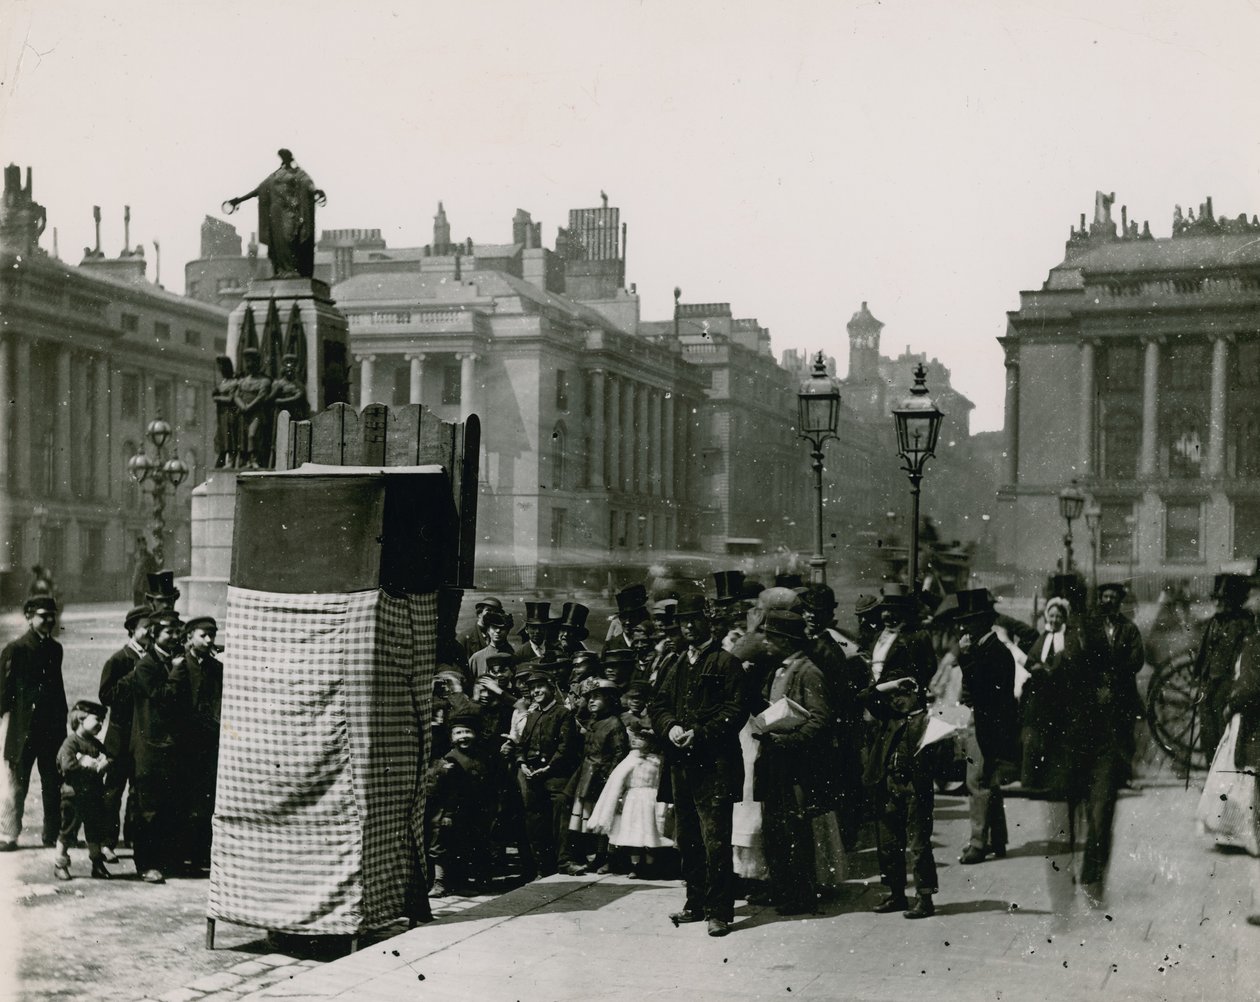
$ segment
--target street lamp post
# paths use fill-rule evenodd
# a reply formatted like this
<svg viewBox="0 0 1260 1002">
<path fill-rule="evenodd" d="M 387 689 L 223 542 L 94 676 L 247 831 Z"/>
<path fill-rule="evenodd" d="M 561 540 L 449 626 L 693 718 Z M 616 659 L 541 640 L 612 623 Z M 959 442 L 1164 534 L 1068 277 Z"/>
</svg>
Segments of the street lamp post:
<svg viewBox="0 0 1260 1002">
<path fill-rule="evenodd" d="M 177 457 L 165 458 L 164 449 L 173 432 L 171 425 L 163 419 L 159 418 L 150 422 L 146 430 L 146 437 L 153 446 L 155 455 L 151 458 L 145 450 L 128 459 L 128 470 L 134 481 L 142 487 L 147 483 L 153 499 L 154 556 L 160 568 L 164 563 L 165 507 L 168 489 L 172 492 L 185 480 L 189 472 L 187 465 Z"/>
<path fill-rule="evenodd" d="M 812 583 L 826 584 L 826 559 L 823 552 L 823 498 L 822 475 L 825 442 L 836 437 L 841 399 L 837 383 L 827 372 L 824 353 L 819 350 L 814 359 L 814 366 L 810 377 L 802 383 L 798 395 L 798 434 L 809 441 L 812 446 L 811 458 L 815 477 L 816 510 L 815 515 L 815 551 L 810 562 Z"/>
<path fill-rule="evenodd" d="M 1090 537 L 1091 549 L 1091 595 L 1096 596 L 1098 582 L 1099 532 L 1101 524 L 1102 509 L 1095 499 L 1091 498 L 1083 510 L 1083 514 Z"/>
<path fill-rule="evenodd" d="M 920 361 L 914 372 L 914 382 L 909 395 L 901 404 L 892 410 L 896 427 L 899 455 L 911 483 L 912 509 L 909 562 L 909 584 L 913 592 L 918 592 L 920 499 L 922 477 L 926 461 L 933 457 L 944 416 L 927 393 L 925 366 Z"/>
<path fill-rule="evenodd" d="M 1068 575 L 1074 573 L 1072 522 L 1081 516 L 1086 502 L 1085 495 L 1077 488 L 1077 483 L 1074 479 L 1069 486 L 1064 488 L 1059 494 L 1059 507 L 1060 513 L 1066 523 L 1066 532 L 1064 537 L 1065 557 L 1063 572 Z"/>
</svg>

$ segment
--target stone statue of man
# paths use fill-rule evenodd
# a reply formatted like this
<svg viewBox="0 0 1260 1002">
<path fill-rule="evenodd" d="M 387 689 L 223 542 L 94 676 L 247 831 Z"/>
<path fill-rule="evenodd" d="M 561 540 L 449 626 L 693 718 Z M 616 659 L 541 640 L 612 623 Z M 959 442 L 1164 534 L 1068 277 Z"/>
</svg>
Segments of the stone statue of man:
<svg viewBox="0 0 1260 1002">
<path fill-rule="evenodd" d="M 259 204 L 259 240 L 266 244 L 276 277 L 314 277 L 315 228 L 314 224 L 315 206 L 325 204 L 325 194 L 295 162 L 291 151 L 282 148 L 278 152 L 282 165 L 251 191 L 223 203 L 223 210 L 231 214 L 242 201 L 257 197 Z"/>
<path fill-rule="evenodd" d="M 216 408 L 216 427 L 214 443 L 216 456 L 215 468 L 232 468 L 236 463 L 236 458 L 239 451 L 239 415 L 235 400 L 237 381 L 231 359 L 227 356 L 217 356 L 216 361 L 219 378 L 212 395 Z"/>
<path fill-rule="evenodd" d="M 255 348 L 247 348 L 241 353 L 244 372 L 237 380 L 235 401 L 240 417 L 240 467 L 254 469 L 268 465 L 270 436 L 270 402 L 272 381 L 260 372 L 260 352 Z"/>
<path fill-rule="evenodd" d="M 271 398 L 276 414 L 282 411 L 289 413 L 293 421 L 307 420 L 310 416 L 310 409 L 307 397 L 306 388 L 297 378 L 297 359 L 295 355 L 289 354 L 283 357 L 282 374 L 272 383 Z"/>
</svg>

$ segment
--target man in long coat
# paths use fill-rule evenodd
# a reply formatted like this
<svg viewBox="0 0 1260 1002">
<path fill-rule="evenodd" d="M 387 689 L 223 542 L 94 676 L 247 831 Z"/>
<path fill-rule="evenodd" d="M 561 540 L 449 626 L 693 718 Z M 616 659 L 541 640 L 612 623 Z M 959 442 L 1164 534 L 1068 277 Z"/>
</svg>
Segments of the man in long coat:
<svg viewBox="0 0 1260 1002">
<path fill-rule="evenodd" d="M 704 597 L 696 595 L 680 598 L 675 613 L 686 646 L 663 670 L 649 710 L 653 730 L 665 740 L 665 766 L 657 801 L 675 804 L 678 845 L 686 888 L 684 909 L 669 916 L 675 925 L 707 920 L 709 936 L 722 936 L 728 933 L 734 910 L 734 881 L 732 843 L 732 807 L 742 796 L 744 771 L 738 734 L 747 719 L 742 668 L 731 655 L 721 650 L 706 618 Z"/>
<path fill-rule="evenodd" d="M 109 827 L 105 844 L 107 861 L 118 843 L 120 816 L 125 788 L 132 780 L 134 764 L 131 745 L 132 729 L 132 707 L 129 699 L 118 691 L 120 681 L 131 673 L 147 651 L 149 636 L 151 609 L 146 605 L 138 605 L 130 610 L 124 618 L 124 627 L 128 636 L 127 643 L 108 658 L 102 669 L 98 693 L 100 702 L 109 709 L 109 722 L 104 744 L 110 763 L 105 776 L 104 795 Z M 128 799 L 126 824 L 123 832 L 128 839 L 133 835 L 134 795 Z"/>
<path fill-rule="evenodd" d="M 1217 611 L 1208 623 L 1201 640 L 1195 663 L 1195 673 L 1202 691 L 1202 698 L 1197 709 L 1202 736 L 1201 745 L 1210 760 L 1223 735 L 1228 718 L 1225 714 L 1225 708 L 1234 680 L 1235 667 L 1244 645 L 1255 630 L 1254 616 L 1243 607 L 1251 587 L 1247 577 L 1240 574 L 1221 574 L 1216 576 L 1212 596 L 1217 601 Z"/>
<path fill-rule="evenodd" d="M 24 603 L 24 613 L 30 629 L 0 651 L 0 730 L 3 734 L 3 774 L 0 778 L 0 851 L 13 851 L 17 847 L 32 768 L 38 767 L 43 807 L 43 845 L 55 846 L 60 829 L 60 794 L 61 780 L 56 760 L 58 751 L 66 735 L 68 709 L 62 673 L 63 648 L 53 637 L 57 622 L 57 603 L 52 596 L 34 596 Z"/>
<path fill-rule="evenodd" d="M 969 843 L 959 859 L 963 865 L 981 863 L 989 852 L 1000 857 L 1005 855 L 1008 835 L 1001 785 L 1016 770 L 1019 759 L 1019 724 L 1018 705 L 1014 694 L 1015 664 L 1012 653 L 993 631 L 996 617 L 993 598 L 985 588 L 956 592 L 957 610 L 955 617 L 960 629 L 958 662 L 962 675 L 962 702 L 973 710 L 973 733 L 968 737 L 966 783 L 969 795 L 971 831 Z"/>
</svg>

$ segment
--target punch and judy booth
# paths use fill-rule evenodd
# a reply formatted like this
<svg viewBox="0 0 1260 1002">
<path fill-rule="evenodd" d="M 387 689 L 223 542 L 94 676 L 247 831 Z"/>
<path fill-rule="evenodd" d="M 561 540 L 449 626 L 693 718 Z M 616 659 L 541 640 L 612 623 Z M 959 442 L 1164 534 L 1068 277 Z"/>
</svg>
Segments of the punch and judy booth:
<svg viewBox="0 0 1260 1002">
<path fill-rule="evenodd" d="M 286 431 L 297 441 L 286 446 L 293 469 L 238 477 L 231 577 L 227 597 L 225 669 L 208 915 L 208 945 L 212 945 L 215 919 L 296 934 L 357 936 L 370 928 L 426 913 L 422 847 L 423 791 L 436 646 L 439 592 L 464 587 L 471 572 L 476 500 L 477 419 L 450 426 L 417 407 L 393 422 L 383 406 L 363 421 L 343 404 Z M 406 441 L 386 448 L 391 429 Z"/>
</svg>

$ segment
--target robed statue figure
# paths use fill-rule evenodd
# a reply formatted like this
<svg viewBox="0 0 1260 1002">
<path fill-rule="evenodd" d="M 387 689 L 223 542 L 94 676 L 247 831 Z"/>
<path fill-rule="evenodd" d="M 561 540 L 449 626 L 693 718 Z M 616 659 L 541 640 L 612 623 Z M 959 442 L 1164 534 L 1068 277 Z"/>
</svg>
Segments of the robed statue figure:
<svg viewBox="0 0 1260 1002">
<path fill-rule="evenodd" d="M 224 202 L 222 208 L 225 213 L 231 214 L 241 202 L 257 196 L 259 204 L 259 240 L 266 244 L 275 277 L 314 277 L 315 229 L 314 224 L 315 206 L 325 204 L 325 194 L 295 162 L 289 149 L 279 149 L 281 166 L 250 192 Z"/>
</svg>

